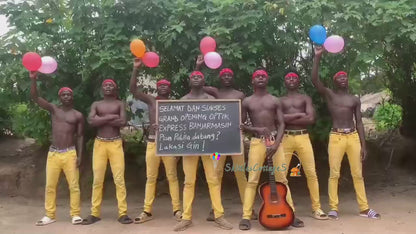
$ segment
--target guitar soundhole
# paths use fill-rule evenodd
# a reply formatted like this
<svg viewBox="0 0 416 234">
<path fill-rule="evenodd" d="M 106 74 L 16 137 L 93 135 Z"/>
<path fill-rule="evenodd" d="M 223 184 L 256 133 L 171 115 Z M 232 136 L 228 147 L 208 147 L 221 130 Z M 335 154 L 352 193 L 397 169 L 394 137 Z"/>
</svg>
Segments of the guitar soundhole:
<svg viewBox="0 0 416 234">
<path fill-rule="evenodd" d="M 266 218 L 282 218 L 286 217 L 286 214 L 271 214 L 266 216 L 268 217 Z"/>
</svg>

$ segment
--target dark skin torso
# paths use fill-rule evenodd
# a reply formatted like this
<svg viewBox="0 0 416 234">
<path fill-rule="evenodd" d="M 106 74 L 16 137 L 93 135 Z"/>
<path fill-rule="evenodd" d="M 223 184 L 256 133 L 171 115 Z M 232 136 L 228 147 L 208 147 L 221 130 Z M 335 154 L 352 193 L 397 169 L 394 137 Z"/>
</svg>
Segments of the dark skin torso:
<svg viewBox="0 0 416 234">
<path fill-rule="evenodd" d="M 97 115 L 101 117 L 110 116 L 114 115 L 119 116 L 123 103 L 119 100 L 114 99 L 112 100 L 104 100 L 93 103 L 93 108 L 95 105 L 95 110 Z M 97 136 L 99 137 L 108 138 L 120 136 L 120 126 L 116 126 L 108 124 L 104 124 L 100 126 L 99 126 L 97 130 Z"/>
<path fill-rule="evenodd" d="M 65 109 L 61 106 L 54 106 L 54 110 L 51 114 L 52 128 L 52 145 L 60 149 L 67 148 L 71 146 L 75 146 L 75 136 L 77 132 L 77 128 L 80 120 L 82 122 L 82 114 L 74 109 Z"/>
<path fill-rule="evenodd" d="M 335 128 L 351 128 L 355 127 L 353 119 L 359 101 L 357 97 L 346 93 L 342 93 L 338 94 L 330 90 L 325 97 L 327 102 L 328 109 L 331 115 L 332 119 L 332 126 Z"/>
<path fill-rule="evenodd" d="M 280 98 L 282 105 L 282 111 L 285 117 L 286 129 L 289 130 L 295 130 L 306 129 L 310 122 L 303 118 L 308 118 L 308 114 L 311 115 L 310 121 L 313 121 L 314 111 L 312 106 L 310 97 L 299 93 L 292 93 L 294 94 L 289 94 Z M 298 114 L 303 115 L 303 116 L 288 121 L 287 116 Z"/>
<path fill-rule="evenodd" d="M 244 109 L 246 110 L 253 126 L 261 128 L 261 127 L 269 129 L 271 131 L 276 131 L 276 124 L 275 120 L 276 116 L 276 110 L 279 103 L 277 98 L 269 94 L 261 96 L 254 94 L 244 99 L 243 104 Z M 243 117 L 244 119 L 244 114 Z"/>
</svg>

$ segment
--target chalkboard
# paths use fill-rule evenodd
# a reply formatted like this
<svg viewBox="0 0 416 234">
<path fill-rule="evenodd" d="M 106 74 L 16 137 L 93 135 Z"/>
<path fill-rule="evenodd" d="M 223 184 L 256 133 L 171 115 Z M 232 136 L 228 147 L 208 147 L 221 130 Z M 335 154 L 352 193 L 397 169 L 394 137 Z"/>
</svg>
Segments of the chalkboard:
<svg viewBox="0 0 416 234">
<path fill-rule="evenodd" d="M 235 155 L 242 154 L 242 137 L 240 129 L 241 117 L 241 101 L 238 99 L 213 99 L 208 100 L 157 100 L 157 112 L 156 121 L 158 125 L 158 130 L 156 136 L 156 156 L 176 156 L 199 155 L 211 155 L 216 152 L 226 155 Z"/>
</svg>

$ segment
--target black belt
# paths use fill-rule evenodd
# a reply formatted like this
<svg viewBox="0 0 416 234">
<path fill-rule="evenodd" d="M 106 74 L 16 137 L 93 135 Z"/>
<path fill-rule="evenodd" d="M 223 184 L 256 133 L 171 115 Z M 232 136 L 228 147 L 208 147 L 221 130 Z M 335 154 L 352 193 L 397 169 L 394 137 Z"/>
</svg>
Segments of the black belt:
<svg viewBox="0 0 416 234">
<path fill-rule="evenodd" d="M 335 133 L 346 134 L 354 133 L 356 131 L 355 127 L 353 128 L 333 128 L 332 127 L 331 132 Z"/>
<path fill-rule="evenodd" d="M 299 135 L 308 134 L 308 130 L 306 129 L 303 129 L 299 130 L 285 130 L 285 134 L 290 135 Z"/>
</svg>

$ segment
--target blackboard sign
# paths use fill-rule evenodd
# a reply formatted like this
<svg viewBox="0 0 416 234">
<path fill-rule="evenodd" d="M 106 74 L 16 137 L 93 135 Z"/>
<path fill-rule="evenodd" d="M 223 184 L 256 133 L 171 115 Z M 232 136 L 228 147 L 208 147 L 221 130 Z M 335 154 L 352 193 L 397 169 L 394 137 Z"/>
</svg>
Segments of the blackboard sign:
<svg viewBox="0 0 416 234">
<path fill-rule="evenodd" d="M 226 155 L 233 155 L 242 154 L 242 138 L 240 129 L 241 117 L 241 101 L 238 99 L 217 99 L 213 100 L 157 100 L 157 122 L 159 129 L 156 136 L 156 144 L 157 148 L 156 155 L 161 156 L 175 156 L 198 155 L 211 155 L 216 152 Z"/>
</svg>

